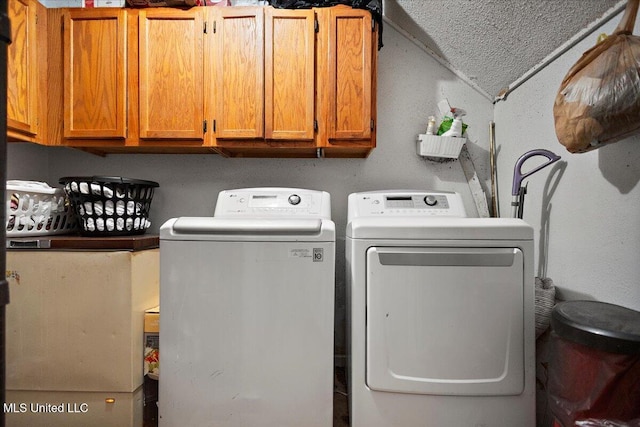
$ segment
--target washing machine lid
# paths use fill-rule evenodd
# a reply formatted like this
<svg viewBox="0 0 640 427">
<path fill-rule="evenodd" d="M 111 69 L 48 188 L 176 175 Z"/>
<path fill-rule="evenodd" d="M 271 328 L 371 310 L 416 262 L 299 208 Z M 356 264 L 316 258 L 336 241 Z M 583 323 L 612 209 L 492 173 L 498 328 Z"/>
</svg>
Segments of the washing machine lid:
<svg viewBox="0 0 640 427">
<path fill-rule="evenodd" d="M 519 248 L 471 247 L 450 248 L 428 247 L 378 247 L 369 247 L 366 253 L 367 268 L 366 273 L 367 322 L 366 331 L 366 383 L 371 390 L 394 392 L 443 395 L 519 395 L 524 389 L 524 285 L 524 254 Z"/>
<path fill-rule="evenodd" d="M 467 218 L 445 217 L 430 217 L 417 216 L 413 217 L 357 217 L 347 224 L 346 237 L 355 239 L 428 240 L 533 240 L 533 228 L 521 219 L 507 218 Z"/>
<path fill-rule="evenodd" d="M 160 227 L 160 240 L 209 240 L 232 241 L 335 241 L 335 225 L 331 220 L 330 195 L 323 191 L 284 187 L 261 187 L 220 191 L 218 197 L 213 217 L 187 217 L 173 218 Z"/>
<path fill-rule="evenodd" d="M 335 242 L 335 224 L 330 220 L 318 218 L 256 218 L 242 217 L 238 218 L 198 217 L 181 217 L 168 220 L 160 228 L 160 240 L 219 241 L 284 241 Z"/>
</svg>

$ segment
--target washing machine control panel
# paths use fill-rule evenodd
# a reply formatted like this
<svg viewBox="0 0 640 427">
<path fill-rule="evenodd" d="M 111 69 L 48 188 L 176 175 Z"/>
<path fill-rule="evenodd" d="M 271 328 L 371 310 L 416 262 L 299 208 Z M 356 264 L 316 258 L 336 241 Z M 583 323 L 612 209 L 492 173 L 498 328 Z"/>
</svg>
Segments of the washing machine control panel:
<svg viewBox="0 0 640 427">
<path fill-rule="evenodd" d="M 438 216 L 467 217 L 461 197 L 458 193 L 450 192 L 399 191 L 394 192 L 373 192 L 355 193 L 349 196 L 349 219 L 358 216 Z"/>
<path fill-rule="evenodd" d="M 309 216 L 330 219 L 330 204 L 328 192 L 291 188 L 257 188 L 253 189 L 229 190 L 220 192 L 217 201 L 214 216 L 219 217 L 240 216 L 271 217 Z"/>
</svg>

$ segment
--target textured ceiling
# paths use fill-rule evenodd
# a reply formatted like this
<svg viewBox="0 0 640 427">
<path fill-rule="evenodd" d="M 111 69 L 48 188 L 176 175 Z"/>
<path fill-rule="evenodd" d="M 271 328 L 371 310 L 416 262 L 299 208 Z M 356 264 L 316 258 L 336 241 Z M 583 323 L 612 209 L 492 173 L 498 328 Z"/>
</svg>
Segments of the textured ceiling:
<svg viewBox="0 0 640 427">
<path fill-rule="evenodd" d="M 407 33 L 436 54 L 447 65 L 461 74 L 492 98 L 498 96 L 505 87 L 511 86 L 568 42 L 607 20 L 624 8 L 626 1 L 616 0 L 384 0 L 384 14 L 387 22 Z"/>
</svg>

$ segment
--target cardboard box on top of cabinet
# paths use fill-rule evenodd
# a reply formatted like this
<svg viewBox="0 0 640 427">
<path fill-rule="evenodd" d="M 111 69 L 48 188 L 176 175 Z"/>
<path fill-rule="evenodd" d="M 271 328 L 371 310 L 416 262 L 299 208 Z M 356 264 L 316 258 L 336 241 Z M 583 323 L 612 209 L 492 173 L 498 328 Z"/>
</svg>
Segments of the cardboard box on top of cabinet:
<svg viewBox="0 0 640 427">
<path fill-rule="evenodd" d="M 80 8 L 84 6 L 84 0 L 45 0 L 47 1 L 42 1 L 43 5 L 49 8 L 69 8 L 80 7 Z"/>
<path fill-rule="evenodd" d="M 48 8 L 78 8 L 121 7 L 125 7 L 125 0 L 48 0 L 42 3 Z"/>
<path fill-rule="evenodd" d="M 230 0 L 126 0 L 127 5 L 134 8 L 143 7 L 181 7 L 185 6 L 189 7 L 196 6 L 230 6 L 231 4 Z"/>
<path fill-rule="evenodd" d="M 153 333 L 158 334 L 159 332 L 159 306 L 145 310 L 144 325 L 144 330 L 145 334 L 149 333 Z"/>
<path fill-rule="evenodd" d="M 124 7 L 125 5 L 125 0 L 93 0 L 93 7 Z M 92 0 L 90 0 L 85 0 L 85 7 L 92 7 L 88 5 L 91 1 Z"/>
</svg>

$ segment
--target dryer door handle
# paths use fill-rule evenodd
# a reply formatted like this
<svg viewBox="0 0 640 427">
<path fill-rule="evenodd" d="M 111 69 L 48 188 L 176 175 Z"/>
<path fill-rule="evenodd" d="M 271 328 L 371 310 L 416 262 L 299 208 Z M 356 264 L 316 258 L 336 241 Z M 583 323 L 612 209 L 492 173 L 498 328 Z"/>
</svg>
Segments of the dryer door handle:
<svg viewBox="0 0 640 427">
<path fill-rule="evenodd" d="M 380 264 L 394 266 L 476 266 L 509 267 L 513 265 L 516 249 L 503 249 L 501 248 L 489 249 L 484 248 L 475 250 L 471 248 L 445 250 L 441 249 L 427 250 L 416 250 L 416 251 L 404 249 L 377 249 Z"/>
</svg>

